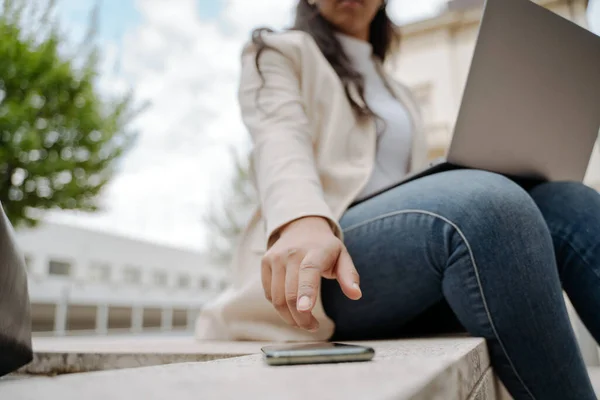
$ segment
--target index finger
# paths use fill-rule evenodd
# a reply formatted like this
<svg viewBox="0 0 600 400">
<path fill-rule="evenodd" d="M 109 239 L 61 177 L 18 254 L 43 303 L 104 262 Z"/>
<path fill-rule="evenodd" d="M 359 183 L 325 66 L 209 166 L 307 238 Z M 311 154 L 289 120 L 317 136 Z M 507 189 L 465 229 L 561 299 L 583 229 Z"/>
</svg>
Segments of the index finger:
<svg viewBox="0 0 600 400">
<path fill-rule="evenodd" d="M 328 264 L 333 262 L 333 258 L 324 250 L 313 250 L 308 252 L 300 264 L 298 276 L 298 297 L 297 310 L 301 312 L 311 312 L 315 305 L 320 289 L 322 272 L 331 266 Z"/>
</svg>

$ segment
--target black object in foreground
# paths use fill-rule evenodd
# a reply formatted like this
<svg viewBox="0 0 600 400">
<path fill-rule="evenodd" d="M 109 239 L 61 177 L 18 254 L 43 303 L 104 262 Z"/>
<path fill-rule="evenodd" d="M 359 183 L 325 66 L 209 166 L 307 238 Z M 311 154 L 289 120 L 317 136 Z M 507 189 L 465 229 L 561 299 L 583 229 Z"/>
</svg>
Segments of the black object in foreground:
<svg viewBox="0 0 600 400">
<path fill-rule="evenodd" d="M 26 269 L 23 256 L 17 247 L 13 229 L 0 204 L 0 377 L 14 371 L 30 362 L 33 358 L 31 339 L 31 321 Z"/>
<path fill-rule="evenodd" d="M 361 346 L 336 343 L 314 343 L 316 344 L 287 345 L 263 347 L 264 358 L 267 364 L 275 366 L 307 364 L 341 363 L 348 362 L 360 362 L 369 361 L 373 359 L 375 352 L 373 348 Z"/>
</svg>

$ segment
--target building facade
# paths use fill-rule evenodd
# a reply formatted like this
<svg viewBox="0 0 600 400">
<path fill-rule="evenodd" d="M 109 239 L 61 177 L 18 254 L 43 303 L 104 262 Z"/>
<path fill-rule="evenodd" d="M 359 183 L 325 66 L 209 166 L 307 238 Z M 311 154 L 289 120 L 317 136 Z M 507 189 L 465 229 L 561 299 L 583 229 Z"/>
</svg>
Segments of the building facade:
<svg viewBox="0 0 600 400">
<path fill-rule="evenodd" d="M 401 28 L 402 40 L 400 55 L 391 67 L 393 75 L 399 80 L 409 85 L 413 90 L 421 106 L 427 127 L 430 157 L 434 159 L 442 156 L 446 153 L 457 116 L 477 37 L 483 2 L 482 0 L 455 0 L 449 3 L 447 10 L 435 17 L 406 25 Z M 586 13 L 588 0 L 538 0 L 538 2 L 554 12 L 573 21 L 582 26 L 587 27 Z M 586 176 L 586 183 L 600 190 L 600 153 L 597 145 Z"/>
<path fill-rule="evenodd" d="M 204 303 L 224 289 L 226 285 L 226 271 L 211 267 L 202 253 L 174 248 L 66 225 L 46 223 L 34 229 L 17 231 L 17 240 L 25 255 L 29 279 L 29 288 L 32 307 L 33 332 L 57 335 L 80 333 L 106 334 L 113 332 L 141 332 L 183 330 L 191 329 L 198 312 Z"/>
</svg>

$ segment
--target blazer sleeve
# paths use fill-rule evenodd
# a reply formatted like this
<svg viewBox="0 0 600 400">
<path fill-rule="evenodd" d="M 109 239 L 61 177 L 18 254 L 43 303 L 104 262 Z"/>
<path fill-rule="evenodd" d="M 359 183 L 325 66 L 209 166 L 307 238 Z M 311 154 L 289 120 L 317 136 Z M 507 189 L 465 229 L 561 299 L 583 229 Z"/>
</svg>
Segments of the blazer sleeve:
<svg viewBox="0 0 600 400">
<path fill-rule="evenodd" d="M 256 65 L 256 48 L 251 45 L 246 47 L 242 55 L 242 70 L 238 95 L 242 118 L 252 138 L 253 148 L 251 159 L 254 177 L 260 199 L 262 215 L 265 221 L 267 243 L 268 247 L 277 239 L 280 228 L 297 219 L 308 216 L 319 216 L 328 220 L 335 234 L 341 238 L 341 230 L 326 201 L 316 165 L 312 139 L 313 135 L 311 124 L 305 112 L 301 92 L 300 73 L 291 58 L 276 50 L 266 49 L 262 52 L 259 61 L 262 79 Z"/>
</svg>

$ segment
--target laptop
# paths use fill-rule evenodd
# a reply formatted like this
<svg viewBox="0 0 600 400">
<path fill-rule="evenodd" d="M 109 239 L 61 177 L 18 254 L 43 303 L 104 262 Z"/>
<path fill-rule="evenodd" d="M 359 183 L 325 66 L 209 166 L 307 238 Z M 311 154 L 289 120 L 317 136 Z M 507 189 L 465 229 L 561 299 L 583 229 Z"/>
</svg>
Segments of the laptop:
<svg viewBox="0 0 600 400">
<path fill-rule="evenodd" d="M 485 170 L 524 180 L 553 181 L 583 181 L 600 128 L 600 37 L 570 21 L 529 0 L 486 0 L 478 37 L 453 136 L 446 158 L 408 176 L 394 187 L 434 173 L 460 168 Z"/>
</svg>

